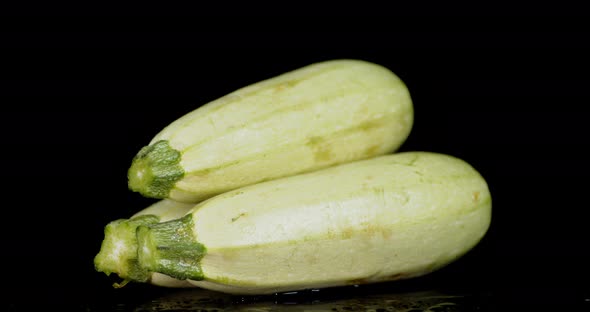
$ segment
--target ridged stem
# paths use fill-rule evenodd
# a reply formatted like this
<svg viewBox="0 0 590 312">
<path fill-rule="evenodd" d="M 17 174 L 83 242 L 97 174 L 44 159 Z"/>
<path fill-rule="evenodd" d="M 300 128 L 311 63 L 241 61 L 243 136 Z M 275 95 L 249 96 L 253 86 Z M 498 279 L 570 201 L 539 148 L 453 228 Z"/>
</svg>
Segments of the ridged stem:
<svg viewBox="0 0 590 312">
<path fill-rule="evenodd" d="M 171 189 L 175 186 L 176 182 L 184 177 L 184 171 L 180 164 L 181 157 L 181 153 L 170 146 L 169 142 L 165 140 L 161 140 L 151 145 L 143 147 L 134 158 L 128 173 L 128 185 L 131 190 L 138 192 L 146 197 L 163 199 L 168 197 Z"/>
<path fill-rule="evenodd" d="M 111 222 L 105 227 L 104 238 L 99 252 L 94 259 L 95 269 L 108 275 L 115 273 L 124 280 L 120 287 L 129 281 L 148 282 L 150 275 L 149 271 L 143 268 L 138 264 L 137 255 L 137 247 L 136 230 L 138 226 L 150 225 L 159 222 L 160 218 L 154 215 L 145 215 L 130 219 L 122 219 Z M 120 284 L 115 284 L 116 287 Z"/>
<path fill-rule="evenodd" d="M 195 280 L 202 280 L 204 276 L 201 268 L 200 261 L 206 253 L 206 248 L 196 240 L 193 230 L 193 226 L 192 215 L 190 214 L 182 218 L 148 226 L 141 226 L 137 228 L 138 250 L 138 258 L 140 266 L 152 272 L 158 272 L 182 280 L 188 279 Z"/>
</svg>

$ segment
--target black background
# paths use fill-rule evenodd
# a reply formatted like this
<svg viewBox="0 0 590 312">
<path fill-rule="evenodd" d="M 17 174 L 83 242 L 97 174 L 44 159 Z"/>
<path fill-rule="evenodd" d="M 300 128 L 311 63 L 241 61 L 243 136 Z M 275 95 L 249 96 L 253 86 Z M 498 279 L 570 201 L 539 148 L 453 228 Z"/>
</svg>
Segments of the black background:
<svg viewBox="0 0 590 312">
<path fill-rule="evenodd" d="M 314 62 L 340 58 L 359 58 L 386 66 L 403 79 L 412 94 L 415 110 L 415 127 L 400 151 L 425 150 L 455 155 L 471 163 L 488 181 L 493 197 L 493 223 L 486 237 L 473 251 L 455 263 L 411 285 L 418 288 L 440 287 L 492 291 L 516 300 L 561 300 L 578 296 L 588 289 L 588 220 L 583 214 L 588 207 L 587 106 L 589 102 L 589 35 L 575 19 L 536 18 L 530 21 L 519 18 L 474 17 L 443 27 L 450 18 L 424 19 L 405 28 L 388 22 L 396 17 L 378 17 L 362 23 L 352 18 L 335 19 L 322 28 L 311 18 L 274 19 L 265 23 L 256 18 L 235 19 L 236 25 L 225 30 L 213 18 L 194 25 L 190 19 L 153 19 L 159 26 L 145 30 L 134 26 L 134 19 L 122 26 L 121 19 L 91 19 L 91 27 L 86 19 L 63 19 L 55 28 L 50 19 L 11 19 L 0 38 L 4 55 L 0 62 L 1 169 L 3 201 L 0 231 L 1 263 L 8 301 L 49 300 L 125 300 L 152 290 L 141 285 L 131 285 L 116 291 L 111 288 L 112 279 L 94 271 L 92 260 L 100 247 L 103 227 L 111 220 L 127 217 L 153 202 L 127 190 L 126 172 L 134 154 L 168 123 L 200 106 L 238 88 Z M 414 26 L 430 19 L 432 27 Z"/>
</svg>

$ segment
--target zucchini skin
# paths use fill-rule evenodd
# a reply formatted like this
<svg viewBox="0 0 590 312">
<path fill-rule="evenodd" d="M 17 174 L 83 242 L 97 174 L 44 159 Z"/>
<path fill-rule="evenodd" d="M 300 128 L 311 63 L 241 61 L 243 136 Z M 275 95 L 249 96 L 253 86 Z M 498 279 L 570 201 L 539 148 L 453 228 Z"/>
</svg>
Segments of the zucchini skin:
<svg viewBox="0 0 590 312">
<path fill-rule="evenodd" d="M 149 145 L 143 148 L 134 159 L 128 172 L 129 188 L 147 197 L 171 199 L 184 202 L 197 202 L 240 187 L 278 178 L 309 172 L 336 165 L 391 153 L 398 149 L 408 137 L 413 124 L 413 107 L 409 91 L 401 79 L 389 70 L 379 65 L 359 60 L 333 60 L 310 65 L 243 88 L 204 105 L 171 123 L 153 138 Z"/>
<path fill-rule="evenodd" d="M 423 152 L 405 152 L 337 166 L 314 172 L 270 181 L 231 191 L 210 199 L 196 206 L 184 218 L 154 225 L 140 226 L 137 231 L 139 264 L 149 270 L 187 280 L 200 287 L 235 294 L 262 294 L 305 289 L 380 282 L 417 277 L 440 269 L 468 252 L 483 238 L 491 223 L 491 196 L 486 181 L 474 168 L 464 161 L 447 155 Z"/>
</svg>

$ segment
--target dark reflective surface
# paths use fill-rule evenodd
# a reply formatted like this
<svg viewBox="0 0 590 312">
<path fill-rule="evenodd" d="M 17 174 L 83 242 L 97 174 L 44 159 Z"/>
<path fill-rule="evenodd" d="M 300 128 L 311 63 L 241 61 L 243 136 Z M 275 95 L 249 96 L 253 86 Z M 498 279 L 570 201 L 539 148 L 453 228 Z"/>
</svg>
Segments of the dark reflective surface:
<svg viewBox="0 0 590 312">
<path fill-rule="evenodd" d="M 113 290 L 113 292 L 88 294 L 88 296 L 73 296 L 69 298 L 44 298 L 31 295 L 29 300 L 21 300 L 10 304 L 0 305 L 0 311 L 43 311 L 56 309 L 62 311 L 199 311 L 206 312 L 239 311 L 262 312 L 285 311 L 332 312 L 363 311 L 380 312 L 392 311 L 405 312 L 500 311 L 590 311 L 590 293 L 579 290 L 562 288 L 556 289 L 518 289 L 490 291 L 466 291 L 437 289 L 425 290 L 412 290 L 406 287 L 400 288 L 395 285 L 383 284 L 323 289 L 313 289 L 301 291 L 261 296 L 236 296 L 200 289 L 168 289 L 146 286 L 134 287 L 124 290 Z"/>
<path fill-rule="evenodd" d="M 452 295 L 434 291 L 428 292 L 397 294 L 381 294 L 329 300 L 322 300 L 319 295 L 314 298 L 314 292 L 310 291 L 303 294 L 285 294 L 262 300 L 239 299 L 213 294 L 207 291 L 183 291 L 174 293 L 137 305 L 133 311 L 263 311 L 367 311 L 471 311 L 478 308 L 474 304 L 469 296 Z"/>
</svg>

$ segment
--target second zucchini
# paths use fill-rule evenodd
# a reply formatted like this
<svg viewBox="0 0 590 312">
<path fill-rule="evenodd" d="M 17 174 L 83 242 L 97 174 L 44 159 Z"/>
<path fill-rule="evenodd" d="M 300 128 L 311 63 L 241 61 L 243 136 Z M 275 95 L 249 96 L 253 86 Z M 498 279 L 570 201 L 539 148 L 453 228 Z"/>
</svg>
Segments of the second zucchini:
<svg viewBox="0 0 590 312">
<path fill-rule="evenodd" d="M 280 292 L 310 288 L 369 283 L 416 277 L 441 268 L 464 254 L 479 242 L 488 229 L 491 219 L 491 196 L 486 182 L 474 168 L 462 160 L 442 154 L 414 152 L 388 155 L 309 173 L 261 183 L 225 193 L 196 205 L 182 218 L 152 225 L 140 225 L 137 230 L 138 264 L 144 269 L 165 274 L 180 279 L 187 279 L 197 286 L 230 293 L 253 294 Z"/>
</svg>

